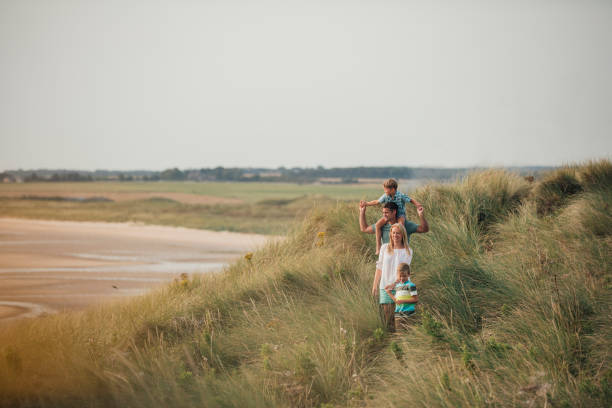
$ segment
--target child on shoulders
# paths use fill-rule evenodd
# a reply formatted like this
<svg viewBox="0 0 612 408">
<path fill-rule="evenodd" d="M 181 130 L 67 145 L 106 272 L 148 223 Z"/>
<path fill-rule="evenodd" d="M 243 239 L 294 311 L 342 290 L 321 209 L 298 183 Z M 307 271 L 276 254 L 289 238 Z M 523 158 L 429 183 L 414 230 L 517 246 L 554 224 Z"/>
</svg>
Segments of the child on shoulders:
<svg viewBox="0 0 612 408">
<path fill-rule="evenodd" d="M 406 203 L 410 202 L 419 207 L 421 204 L 412 199 L 407 195 L 398 191 L 398 184 L 396 180 L 391 178 L 387 180 L 383 183 L 384 193 L 378 200 L 368 201 L 360 200 L 360 206 L 363 207 L 371 206 L 393 202 L 398 206 L 397 215 L 397 222 L 402 225 L 404 225 L 406 220 Z M 379 254 L 381 245 L 382 228 L 387 222 L 387 218 L 381 217 L 376 223 L 375 227 L 376 229 L 376 254 Z"/>
</svg>

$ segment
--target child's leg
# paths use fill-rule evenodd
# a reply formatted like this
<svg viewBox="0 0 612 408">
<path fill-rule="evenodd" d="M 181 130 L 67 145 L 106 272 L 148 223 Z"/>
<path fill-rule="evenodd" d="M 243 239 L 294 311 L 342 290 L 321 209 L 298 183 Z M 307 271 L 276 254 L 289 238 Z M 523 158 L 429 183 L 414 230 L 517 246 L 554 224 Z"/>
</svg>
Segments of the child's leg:
<svg viewBox="0 0 612 408">
<path fill-rule="evenodd" d="M 404 226 L 405 225 L 405 221 L 406 221 L 405 215 L 400 215 L 399 217 L 398 215 L 397 221 L 400 225 Z"/>
<path fill-rule="evenodd" d="M 395 315 L 395 326 L 397 331 L 406 331 L 406 330 L 408 326 L 408 321 L 406 317 L 401 315 L 397 312 Z"/>
<path fill-rule="evenodd" d="M 397 331 L 402 331 L 404 328 L 403 324 L 403 320 L 402 316 L 398 313 L 395 313 L 394 315 L 395 327 Z"/>
<path fill-rule="evenodd" d="M 378 256 L 382 244 L 381 239 L 382 241 L 382 228 L 386 223 L 387 222 L 386 218 L 383 217 L 379 219 L 375 225 L 376 233 L 376 253 Z"/>
<path fill-rule="evenodd" d="M 399 313 L 395 313 L 395 327 L 397 331 L 401 330 L 405 331 L 412 325 L 413 317 L 411 317 L 413 313 L 409 314 Z"/>
<path fill-rule="evenodd" d="M 393 303 L 389 303 L 391 304 L 381 304 L 383 315 L 383 320 L 386 327 L 389 332 L 395 332 L 396 329 L 394 315 L 395 308 L 395 304 Z"/>
</svg>

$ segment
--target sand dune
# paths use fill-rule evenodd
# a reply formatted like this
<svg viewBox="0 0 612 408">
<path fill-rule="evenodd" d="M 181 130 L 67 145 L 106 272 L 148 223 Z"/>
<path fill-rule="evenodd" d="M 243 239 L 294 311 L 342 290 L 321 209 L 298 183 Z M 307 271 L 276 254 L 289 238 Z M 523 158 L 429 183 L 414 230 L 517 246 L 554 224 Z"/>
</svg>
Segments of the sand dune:
<svg viewBox="0 0 612 408">
<path fill-rule="evenodd" d="M 269 237 L 261 235 L 118 223 L 72 222 L 0 218 L 0 322 L 68 309 L 78 309 L 114 298 L 139 294 L 173 279 L 183 273 L 194 274 L 218 271 L 234 259 L 264 244 Z"/>
</svg>

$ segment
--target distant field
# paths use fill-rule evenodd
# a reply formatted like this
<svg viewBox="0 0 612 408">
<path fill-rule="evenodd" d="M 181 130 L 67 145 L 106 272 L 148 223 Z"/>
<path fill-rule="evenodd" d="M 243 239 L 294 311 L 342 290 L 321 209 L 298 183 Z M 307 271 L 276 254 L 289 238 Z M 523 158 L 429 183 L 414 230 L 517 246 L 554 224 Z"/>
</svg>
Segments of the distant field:
<svg viewBox="0 0 612 408">
<path fill-rule="evenodd" d="M 284 234 L 289 226 L 302 217 L 314 204 L 331 206 L 338 201 L 357 201 L 361 199 L 376 199 L 381 193 L 382 188 L 376 184 L 363 184 L 341 185 L 273 183 L 187 182 L 90 182 L 86 183 L 42 183 L 0 184 L 0 214 L 5 217 L 12 217 L 82 221 L 131 222 L 188 227 L 192 228 L 273 234 Z M 93 199 L 105 198 L 109 201 L 87 201 Z"/>
<path fill-rule="evenodd" d="M 195 182 L 85 182 L 81 183 L 36 183 L 0 184 L 0 196 L 19 194 L 45 193 L 51 196 L 59 196 L 66 193 L 95 193 L 99 195 L 106 193 L 176 193 L 202 195 L 238 199 L 245 202 L 254 203 L 269 199 L 291 199 L 307 195 L 320 195 L 328 197 L 334 200 L 358 200 L 362 198 L 372 199 L 379 196 L 382 190 L 379 184 L 309 184 L 269 183 Z"/>
</svg>

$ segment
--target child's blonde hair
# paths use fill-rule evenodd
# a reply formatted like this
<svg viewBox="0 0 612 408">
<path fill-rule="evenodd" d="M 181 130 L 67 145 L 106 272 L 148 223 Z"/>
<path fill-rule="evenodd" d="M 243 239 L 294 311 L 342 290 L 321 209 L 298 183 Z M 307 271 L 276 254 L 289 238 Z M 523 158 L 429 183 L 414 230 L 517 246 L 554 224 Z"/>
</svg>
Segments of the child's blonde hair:
<svg viewBox="0 0 612 408">
<path fill-rule="evenodd" d="M 403 272 L 408 274 L 409 276 L 411 273 L 411 269 L 409 264 L 405 263 L 400 263 L 398 266 L 397 270 L 398 274 L 401 274 Z"/>
<path fill-rule="evenodd" d="M 391 188 L 397 190 L 398 186 L 398 183 L 396 179 L 390 178 L 383 183 L 383 187 L 387 188 Z"/>
</svg>

